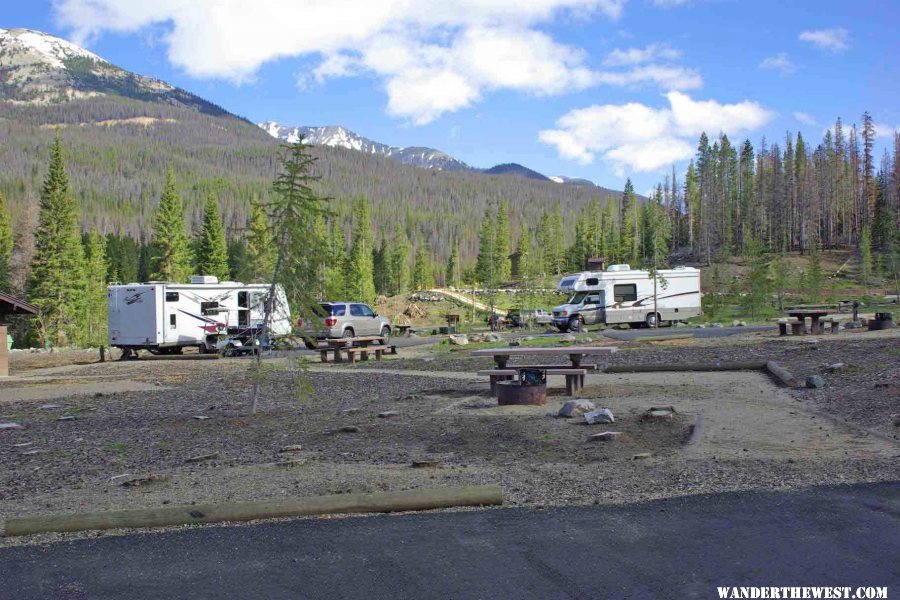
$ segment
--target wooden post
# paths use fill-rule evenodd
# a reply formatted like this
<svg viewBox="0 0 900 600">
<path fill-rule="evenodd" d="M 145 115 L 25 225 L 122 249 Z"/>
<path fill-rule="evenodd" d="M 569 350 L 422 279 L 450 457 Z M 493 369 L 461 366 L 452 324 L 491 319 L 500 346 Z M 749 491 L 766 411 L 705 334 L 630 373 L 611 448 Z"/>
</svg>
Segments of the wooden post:
<svg viewBox="0 0 900 600">
<path fill-rule="evenodd" d="M 279 500 L 170 507 L 92 513 L 45 515 L 7 519 L 5 526 L 6 535 L 10 536 L 49 532 L 58 532 L 129 527 L 155 527 L 228 521 L 246 521 L 265 518 L 276 518 L 325 514 L 391 512 L 444 508 L 458 506 L 482 506 L 502 504 L 502 491 L 498 485 L 481 485 L 453 488 L 438 488 L 364 494 L 347 494 Z"/>
<path fill-rule="evenodd" d="M 7 325 L 0 323 L 0 377 L 5 377 L 9 375 L 9 353 L 7 345 Z"/>
<path fill-rule="evenodd" d="M 102 344 L 99 348 L 99 360 L 102 364 L 106 362 L 106 349 Z"/>
</svg>

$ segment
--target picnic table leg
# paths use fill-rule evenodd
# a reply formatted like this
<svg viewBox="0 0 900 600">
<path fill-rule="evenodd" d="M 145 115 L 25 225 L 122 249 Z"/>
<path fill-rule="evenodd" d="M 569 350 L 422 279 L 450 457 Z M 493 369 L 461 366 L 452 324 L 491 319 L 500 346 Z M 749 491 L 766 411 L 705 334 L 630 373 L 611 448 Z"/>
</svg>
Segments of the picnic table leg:
<svg viewBox="0 0 900 600">
<path fill-rule="evenodd" d="M 508 356 L 504 355 L 495 355 L 494 359 L 498 369 L 502 370 L 505 369 L 508 361 Z"/>
<path fill-rule="evenodd" d="M 320 354 L 321 362 L 324 363 L 328 363 L 327 358 L 328 350 L 326 349 L 322 349 L 324 350 L 320 350 Z"/>
<path fill-rule="evenodd" d="M 820 334 L 822 333 L 818 315 L 811 315 L 811 321 L 810 330 L 811 334 Z"/>
<path fill-rule="evenodd" d="M 339 346 L 335 346 L 333 350 L 334 358 L 334 362 L 338 363 L 343 362 L 343 359 L 341 353 L 341 347 Z"/>
<path fill-rule="evenodd" d="M 363 351 L 361 353 L 361 360 L 364 361 L 368 361 L 368 352 L 364 347 Z"/>
<path fill-rule="evenodd" d="M 574 380 L 575 376 L 571 375 L 566 375 L 566 390 L 567 396 L 574 396 Z"/>
<path fill-rule="evenodd" d="M 571 354 L 569 355 L 573 368 L 580 368 L 581 361 L 584 355 L 581 354 Z"/>
</svg>

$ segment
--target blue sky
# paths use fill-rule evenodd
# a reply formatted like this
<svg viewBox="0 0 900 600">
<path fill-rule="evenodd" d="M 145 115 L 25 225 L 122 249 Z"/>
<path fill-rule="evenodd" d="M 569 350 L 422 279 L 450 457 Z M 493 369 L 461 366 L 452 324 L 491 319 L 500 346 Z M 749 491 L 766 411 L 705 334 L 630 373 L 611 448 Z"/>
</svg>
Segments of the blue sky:
<svg viewBox="0 0 900 600">
<path fill-rule="evenodd" d="M 675 163 L 681 172 L 702 129 L 713 135 L 721 130 L 735 138 L 783 140 L 786 131 L 800 131 L 814 144 L 838 115 L 848 124 L 856 123 L 865 109 L 874 115 L 880 150 L 889 146 L 894 128 L 900 127 L 900 35 L 900 10 L 886 2 L 741 2 L 726 0 L 433 0 L 334 0 L 330 2 L 183 0 L 65 0 L 25 3 L 3 0 L 1 28 L 28 27 L 71 39 L 124 68 L 170 81 L 254 121 L 272 120 L 291 125 L 340 124 L 376 140 L 398 146 L 419 145 L 439 148 L 477 167 L 515 161 L 545 173 L 582 177 L 619 189 L 627 175 L 645 192 Z"/>
</svg>

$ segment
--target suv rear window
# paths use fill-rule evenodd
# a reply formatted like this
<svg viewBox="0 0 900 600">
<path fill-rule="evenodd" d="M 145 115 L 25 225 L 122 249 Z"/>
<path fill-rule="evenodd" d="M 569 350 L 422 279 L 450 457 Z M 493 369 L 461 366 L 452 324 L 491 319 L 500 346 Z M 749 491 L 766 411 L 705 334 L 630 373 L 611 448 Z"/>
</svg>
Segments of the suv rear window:
<svg viewBox="0 0 900 600">
<path fill-rule="evenodd" d="M 322 312 L 322 316 L 345 316 L 346 312 L 346 305 L 342 304 L 330 304 L 324 303 L 320 305 Z"/>
</svg>

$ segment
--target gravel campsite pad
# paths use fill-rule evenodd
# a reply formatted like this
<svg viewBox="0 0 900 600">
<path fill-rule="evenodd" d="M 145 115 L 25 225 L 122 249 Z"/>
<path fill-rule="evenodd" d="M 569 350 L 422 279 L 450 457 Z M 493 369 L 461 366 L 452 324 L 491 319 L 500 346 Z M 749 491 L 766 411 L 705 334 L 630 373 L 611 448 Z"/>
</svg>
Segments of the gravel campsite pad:
<svg viewBox="0 0 900 600">
<path fill-rule="evenodd" d="M 590 374 L 580 396 L 615 414 L 615 423 L 586 425 L 583 418 L 564 419 L 554 416 L 567 398 L 559 383 L 551 383 L 545 407 L 498 407 L 484 379 L 473 374 L 485 361 L 437 350 L 366 365 L 324 365 L 313 361 L 299 371 L 292 360 L 274 359 L 261 379 L 260 413 L 249 415 L 251 382 L 248 359 L 135 361 L 34 367 L 0 384 L 0 422 L 15 422 L 23 427 L 0 430 L 0 518 L 41 513 L 74 512 L 485 483 L 500 483 L 507 505 L 552 505 L 620 502 L 707 492 L 895 479 L 900 465 L 900 446 L 890 414 L 900 413 L 898 336 L 849 337 L 787 340 L 753 337 L 725 343 L 704 340 L 685 345 L 623 343 L 611 363 L 632 364 L 776 359 L 799 376 L 822 374 L 827 386 L 816 390 L 787 390 L 760 372 Z M 660 418 L 648 417 L 648 408 L 672 406 L 675 411 Z M 0 538 L 0 545 L 55 538 L 42 536 L 23 540 Z M 25 391 L 42 390 L 30 399 Z"/>
</svg>

